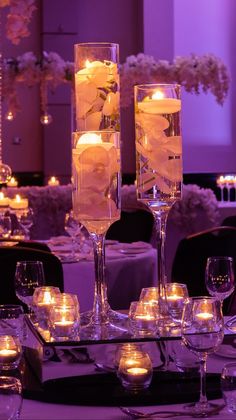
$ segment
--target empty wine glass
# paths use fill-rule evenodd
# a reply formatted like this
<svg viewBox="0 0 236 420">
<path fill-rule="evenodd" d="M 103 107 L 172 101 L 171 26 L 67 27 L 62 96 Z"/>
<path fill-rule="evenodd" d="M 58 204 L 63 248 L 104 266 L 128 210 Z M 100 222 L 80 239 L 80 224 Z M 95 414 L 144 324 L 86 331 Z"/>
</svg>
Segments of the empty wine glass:
<svg viewBox="0 0 236 420">
<path fill-rule="evenodd" d="M 12 225 L 10 216 L 2 215 L 0 218 L 0 238 L 7 239 L 11 236 L 12 229 Z"/>
<path fill-rule="evenodd" d="M 65 217 L 65 221 L 64 228 L 65 230 L 71 238 L 71 251 L 69 257 L 70 260 L 75 261 L 76 259 L 76 247 L 77 241 L 81 235 L 81 230 L 82 226 L 74 217 L 73 211 L 68 212 L 70 213 L 66 213 Z"/>
<path fill-rule="evenodd" d="M 24 232 L 25 238 L 25 239 L 29 240 L 30 238 L 30 230 L 34 222 L 33 215 L 34 217 L 33 211 L 31 208 L 27 208 L 27 209 L 20 212 L 18 216 L 18 219 L 20 227 L 22 227 Z"/>
<path fill-rule="evenodd" d="M 207 259 L 205 274 L 205 284 L 208 291 L 210 295 L 219 299 L 222 303 L 224 299 L 231 295 L 234 290 L 235 286 L 235 280 L 233 262 L 233 258 L 226 256 L 212 256 Z"/>
<path fill-rule="evenodd" d="M 181 327 L 181 331 L 183 342 L 189 350 L 198 356 L 200 364 L 200 398 L 198 402 L 190 404 L 186 408 L 190 408 L 191 412 L 199 416 L 206 417 L 212 408 L 212 404 L 208 402 L 206 394 L 206 361 L 209 353 L 214 353 L 223 340 L 224 334 L 224 326 L 222 310 L 222 306 L 219 300 L 211 297 L 196 297 L 194 298 L 189 298 L 185 301 Z"/>
<path fill-rule="evenodd" d="M 22 403 L 22 386 L 20 381 L 18 378 L 11 376 L 0 376 L 0 419 L 4 419 L 15 420 L 19 419 Z"/>
<path fill-rule="evenodd" d="M 22 302 L 26 304 L 30 311 L 31 311 L 34 290 L 38 287 L 43 286 L 45 283 L 43 264 L 41 261 L 21 261 L 16 263 L 15 280 L 15 289 L 16 295 Z"/>
</svg>

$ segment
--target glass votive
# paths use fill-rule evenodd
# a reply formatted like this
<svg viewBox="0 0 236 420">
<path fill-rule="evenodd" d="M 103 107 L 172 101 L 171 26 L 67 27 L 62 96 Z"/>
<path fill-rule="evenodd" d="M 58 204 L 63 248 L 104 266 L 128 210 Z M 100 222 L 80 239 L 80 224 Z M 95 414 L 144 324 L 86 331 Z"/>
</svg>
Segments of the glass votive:
<svg viewBox="0 0 236 420">
<path fill-rule="evenodd" d="M 185 301 L 188 296 L 188 290 L 186 284 L 176 283 L 167 283 L 165 287 L 166 293 L 166 299 L 168 307 L 168 311 L 172 319 L 177 323 L 181 323 L 182 315 Z"/>
<path fill-rule="evenodd" d="M 68 306 L 75 306 L 79 316 L 79 303 L 78 298 L 76 294 L 66 293 L 61 293 L 55 296 L 55 304 L 63 305 Z"/>
<path fill-rule="evenodd" d="M 5 335 L 0 335 L 0 369 L 4 370 L 8 370 L 17 368 L 19 364 L 21 358 L 22 352 L 22 350 L 19 338 L 15 336 Z"/>
<path fill-rule="evenodd" d="M 7 304 L 9 305 L 0 305 L 0 335 L 8 335 L 15 336 L 19 337 L 20 341 L 23 342 L 27 335 L 26 330 L 26 326 L 24 313 L 23 309 L 21 305 L 13 305 Z"/>
<path fill-rule="evenodd" d="M 140 351 L 142 351 L 142 348 L 140 344 L 138 343 L 120 343 L 122 344 L 118 344 L 115 352 L 114 359 L 114 367 L 118 369 L 121 357 L 124 355 L 125 355 L 128 353 L 132 353 Z"/>
<path fill-rule="evenodd" d="M 37 287 L 34 292 L 33 297 L 33 299 L 32 308 L 36 316 L 36 318 L 41 328 L 43 328 L 47 329 L 48 327 L 49 312 L 52 306 L 55 302 L 55 297 L 59 295 L 60 291 L 58 287 L 50 286 L 44 286 L 40 287 Z"/>
<path fill-rule="evenodd" d="M 226 404 L 227 410 L 232 413 L 236 413 L 236 362 L 231 362 L 233 363 L 228 363 L 223 367 L 221 375 L 221 388 L 223 396 L 223 398 Z"/>
<path fill-rule="evenodd" d="M 137 392 L 144 389 L 148 388 L 151 382 L 153 370 L 151 361 L 149 356 L 147 353 L 140 351 L 133 351 L 131 352 L 124 352 L 120 360 L 117 375 L 121 382 L 123 387 L 128 390 L 133 392 Z"/>
<path fill-rule="evenodd" d="M 11 376 L 0 376 L 0 419 L 9 419 L 14 420 L 19 419 L 22 405 L 22 386 L 20 381 L 18 378 Z"/>
<path fill-rule="evenodd" d="M 139 300 L 145 302 L 149 302 L 158 304 L 158 288 L 156 287 L 149 287 L 147 288 L 142 288 L 140 295 Z"/>
<path fill-rule="evenodd" d="M 141 337 L 155 335 L 157 334 L 158 324 L 158 308 L 156 303 L 150 302 L 136 301 L 131 303 L 128 316 L 129 318 L 129 322 L 130 332 L 136 337 Z"/>
<path fill-rule="evenodd" d="M 52 337 L 55 341 L 59 341 L 78 340 L 79 338 L 79 316 L 78 311 L 75 305 L 71 305 L 55 304 L 50 308 L 49 319 L 49 329 Z"/>
</svg>

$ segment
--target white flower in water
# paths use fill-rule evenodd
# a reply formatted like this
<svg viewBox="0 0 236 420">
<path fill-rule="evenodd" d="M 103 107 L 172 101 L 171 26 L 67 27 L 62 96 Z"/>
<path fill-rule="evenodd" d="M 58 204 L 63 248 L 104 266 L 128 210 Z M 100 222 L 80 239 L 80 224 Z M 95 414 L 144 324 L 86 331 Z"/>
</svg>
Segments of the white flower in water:
<svg viewBox="0 0 236 420">
<path fill-rule="evenodd" d="M 76 106 L 77 118 L 83 118 L 92 107 L 92 105 L 95 101 L 97 97 L 98 94 L 96 86 L 92 83 L 87 81 L 83 81 L 78 87 L 76 83 Z"/>
<path fill-rule="evenodd" d="M 84 216 L 84 218 L 99 219 L 111 217 L 113 218 L 118 216 L 118 212 L 116 204 L 113 200 L 109 197 L 104 196 L 104 194 L 94 191 L 90 189 L 84 189 L 79 192 L 77 207 L 82 220 Z"/>
<path fill-rule="evenodd" d="M 88 62 L 86 68 L 82 69 L 76 73 L 76 80 L 78 84 L 80 84 L 87 80 L 88 80 L 95 84 L 97 88 L 101 87 L 105 88 L 111 82 L 116 81 L 117 75 L 117 64 L 110 62 L 92 61 L 94 62 Z"/>
<path fill-rule="evenodd" d="M 117 152 L 115 147 L 111 145 L 111 146 L 108 150 L 102 145 L 87 146 L 79 155 L 74 155 L 73 159 L 82 188 L 91 189 L 92 191 L 103 192 L 108 189 L 113 177 L 114 177 L 118 170 L 119 169 Z"/>
<path fill-rule="evenodd" d="M 109 92 L 104 103 L 102 111 L 103 115 L 108 116 L 112 116 L 110 115 L 114 114 L 118 113 L 119 103 L 119 92 L 113 93 L 114 92 Z"/>
</svg>

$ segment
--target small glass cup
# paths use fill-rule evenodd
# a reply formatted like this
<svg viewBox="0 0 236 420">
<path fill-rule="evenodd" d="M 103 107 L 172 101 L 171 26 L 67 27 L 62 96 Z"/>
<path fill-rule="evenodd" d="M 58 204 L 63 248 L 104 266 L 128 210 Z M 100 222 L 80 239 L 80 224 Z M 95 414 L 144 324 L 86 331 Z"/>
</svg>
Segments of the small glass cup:
<svg viewBox="0 0 236 420">
<path fill-rule="evenodd" d="M 52 337 L 55 341 L 59 341 L 78 340 L 79 338 L 79 316 L 77 307 L 74 305 L 54 304 L 51 308 L 49 314 L 49 329 Z"/>
<path fill-rule="evenodd" d="M 0 419 L 8 419 L 15 420 L 19 419 L 22 403 L 22 386 L 20 381 L 18 378 L 10 376 L 0 376 Z"/>
<path fill-rule="evenodd" d="M 25 318 L 23 309 L 21 305 L 12 305 L 8 304 L 10 305 L 0 305 L 0 335 L 10 335 L 19 337 L 21 343 L 25 340 L 27 335 L 26 328 Z"/>
<path fill-rule="evenodd" d="M 158 288 L 156 287 L 149 287 L 147 288 L 142 288 L 140 295 L 139 300 L 145 302 L 152 302 L 158 304 Z"/>
<path fill-rule="evenodd" d="M 56 306 L 58 304 L 68 306 L 75 306 L 76 310 L 77 308 L 78 316 L 80 312 L 78 311 L 80 310 L 78 298 L 76 294 L 66 293 L 60 293 L 55 296 L 55 302 Z"/>
<path fill-rule="evenodd" d="M 166 295 L 166 299 L 167 303 L 168 311 L 172 319 L 175 323 L 180 324 L 181 322 L 184 305 L 185 301 L 188 296 L 188 291 L 187 286 L 186 284 L 176 283 L 167 283 L 165 287 Z"/>
<path fill-rule="evenodd" d="M 33 297 L 32 308 L 35 314 L 37 322 L 38 322 L 41 328 L 47 329 L 48 327 L 49 312 L 52 306 L 55 302 L 55 300 L 56 296 L 60 294 L 60 291 L 58 287 L 50 286 L 44 286 L 40 287 L 37 287 L 34 292 Z"/>
<path fill-rule="evenodd" d="M 120 359 L 117 375 L 121 382 L 123 387 L 128 390 L 132 392 L 137 392 L 144 389 L 148 388 L 151 382 L 153 370 L 151 360 L 148 354 L 144 352 L 135 350 L 133 351 L 123 352 Z"/>
<path fill-rule="evenodd" d="M 131 352 L 131 353 L 135 352 L 142 351 L 142 348 L 140 344 L 138 343 L 120 343 L 122 344 L 118 344 L 115 352 L 114 359 L 114 367 L 118 369 L 121 357 L 126 354 Z"/>
<path fill-rule="evenodd" d="M 221 375 L 221 386 L 223 397 L 227 407 L 227 410 L 231 413 L 236 413 L 236 362 L 231 362 L 233 363 L 227 363 L 223 368 Z"/>
<path fill-rule="evenodd" d="M 131 303 L 129 311 L 129 323 L 130 331 L 135 337 L 152 336 L 157 334 L 158 326 L 158 308 L 156 303 L 150 302 L 136 301 Z"/>
<path fill-rule="evenodd" d="M 19 338 L 15 336 L 7 335 L 0 335 L 0 369 L 4 370 L 8 370 L 15 369 L 18 367 L 22 354 L 22 349 Z"/>
</svg>

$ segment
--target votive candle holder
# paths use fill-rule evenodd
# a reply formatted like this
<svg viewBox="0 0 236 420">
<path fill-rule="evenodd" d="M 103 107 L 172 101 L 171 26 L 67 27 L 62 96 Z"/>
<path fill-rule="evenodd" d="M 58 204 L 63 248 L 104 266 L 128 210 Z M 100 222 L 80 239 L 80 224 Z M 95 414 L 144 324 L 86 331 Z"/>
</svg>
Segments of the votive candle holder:
<svg viewBox="0 0 236 420">
<path fill-rule="evenodd" d="M 135 350 L 122 353 L 120 360 L 117 375 L 120 380 L 123 387 L 127 390 L 135 393 L 148 388 L 151 382 L 152 378 L 153 369 L 151 360 L 148 354 L 144 352 Z"/>
<path fill-rule="evenodd" d="M 17 368 L 19 364 L 21 357 L 22 353 L 22 349 L 19 338 L 17 336 L 5 335 L 0 335 L 0 369 L 5 370 L 9 370 Z"/>
</svg>

